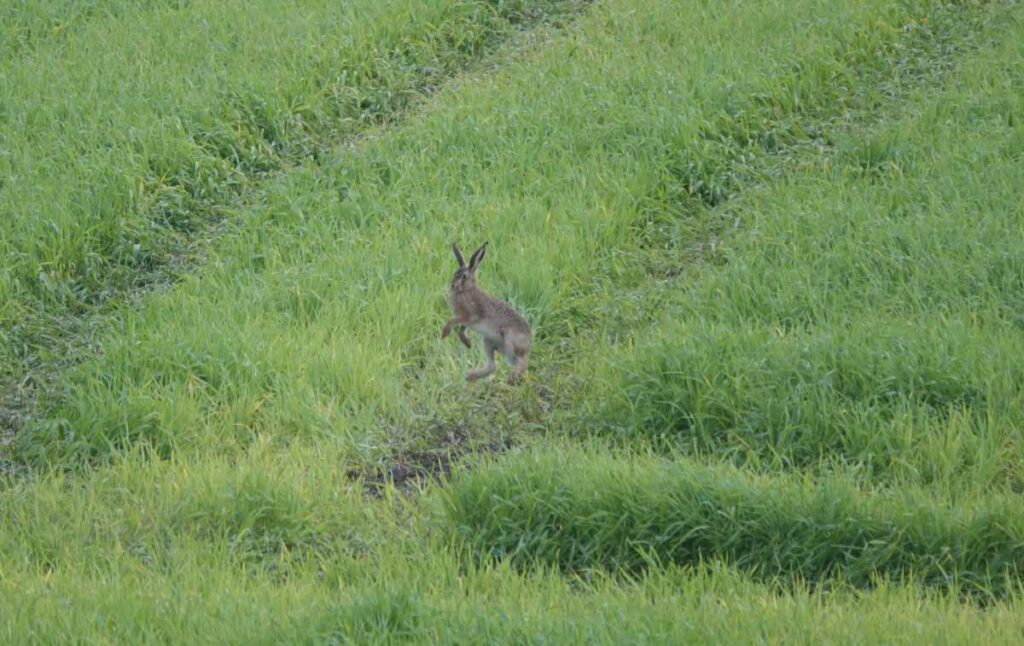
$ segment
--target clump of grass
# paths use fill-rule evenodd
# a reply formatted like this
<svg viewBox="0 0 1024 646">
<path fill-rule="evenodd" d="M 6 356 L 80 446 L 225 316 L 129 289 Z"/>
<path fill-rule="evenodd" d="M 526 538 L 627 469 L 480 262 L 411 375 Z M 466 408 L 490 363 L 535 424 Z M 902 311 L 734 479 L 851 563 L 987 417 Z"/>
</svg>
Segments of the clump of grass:
<svg viewBox="0 0 1024 646">
<path fill-rule="evenodd" d="M 653 438 L 665 447 L 682 447 L 699 454 L 731 454 L 741 462 L 774 464 L 788 468 L 840 462 L 859 463 L 883 478 L 910 476 L 920 482 L 966 481 L 997 483 L 1017 478 L 992 440 L 995 435 L 1011 435 L 1018 424 L 1023 378 L 1013 359 L 1021 351 L 1016 333 L 993 333 L 963 320 L 913 324 L 873 314 L 838 326 L 789 329 L 709 322 L 668 327 L 656 342 L 645 344 L 623 367 L 627 385 L 614 404 L 629 421 L 620 427 L 625 439 L 636 435 Z M 960 437 L 955 445 L 938 448 L 949 439 L 947 431 Z"/>
<path fill-rule="evenodd" d="M 525 574 L 508 563 L 468 563 L 433 516 L 435 498 L 409 506 L 389 496 L 369 501 L 351 491 L 335 466 L 341 453 L 314 442 L 283 449 L 267 444 L 240 459 L 224 460 L 209 456 L 184 463 L 134 457 L 91 474 L 12 482 L 0 498 L 0 521 L 21 531 L 0 535 L 4 566 L 0 576 L 0 613 L 5 631 L 15 641 L 119 640 L 135 643 L 178 641 L 365 641 L 396 639 L 440 643 L 507 641 L 511 638 L 558 641 L 741 641 L 753 635 L 810 641 L 839 640 L 852 632 L 866 641 L 915 642 L 962 635 L 999 640 L 1020 630 L 1019 600 L 996 600 L 983 610 L 942 593 L 882 582 L 871 594 L 855 592 L 836 580 L 828 586 L 777 586 L 719 562 L 693 567 L 663 563 L 628 580 L 591 569 L 585 580 L 542 567 Z M 791 479 L 750 480 L 731 470 L 704 469 L 731 479 L 741 495 L 743 483 L 779 487 L 782 494 L 813 488 Z M 571 452 L 556 477 L 570 480 L 579 473 L 573 466 L 594 457 Z M 256 535 L 284 537 L 295 549 L 269 549 Z M 655 461 L 635 460 L 636 482 Z M 320 537 L 314 546 L 296 540 L 313 532 Z M 477 514 L 495 504 L 489 498 Z"/>
<path fill-rule="evenodd" d="M 81 577 L 57 570 L 44 580 L 13 578 L 2 601 L 9 635 L 27 641 L 116 641 L 146 643 L 189 640 L 220 643 L 283 642 L 370 643 L 396 641 L 448 644 L 510 642 L 601 643 L 728 642 L 849 642 L 906 644 L 952 642 L 1012 643 L 1020 633 L 1019 605 L 997 603 L 983 611 L 940 595 L 922 596 L 888 585 L 871 594 L 831 593 L 785 595 L 721 567 L 704 567 L 695 572 L 672 568 L 635 586 L 599 579 L 585 587 L 552 575 L 521 576 L 507 570 L 470 570 L 454 581 L 444 568 L 455 564 L 432 556 L 401 567 L 363 567 L 363 576 L 350 578 L 342 588 L 318 582 L 314 577 L 294 578 L 284 585 L 254 585 L 254 579 L 182 559 L 175 570 L 141 575 L 136 571 L 89 586 Z"/>
<path fill-rule="evenodd" d="M 390 533 L 393 541 L 401 535 L 394 531 L 393 512 L 382 503 L 370 508 L 359 491 L 337 471 L 331 460 L 313 462 L 309 451 L 295 450 L 284 462 L 279 455 L 256 452 L 239 461 L 210 458 L 195 464 L 155 461 L 137 452 L 117 467 L 70 486 L 61 478 L 41 477 L 39 481 L 19 480 L 9 484 L 0 503 L 0 520 L 21 527 L 18 535 L 6 535 L 0 542 L 10 562 L 33 571 L 74 568 L 81 564 L 106 572 L 136 568 L 157 571 L 173 568 L 179 551 L 205 554 L 224 567 L 279 578 L 343 555 L 354 557 L 375 548 Z M 325 457 L 321 446 L 317 455 Z"/>
<path fill-rule="evenodd" d="M 955 509 L 921 492 L 876 493 L 862 491 L 838 477 L 820 483 L 780 476 L 753 478 L 730 468 L 705 466 L 693 461 L 666 462 L 621 455 L 601 455 L 578 450 L 554 451 L 549 446 L 464 476 L 445 492 L 449 530 L 469 545 L 478 559 L 508 559 L 520 567 L 551 565 L 577 573 L 593 568 L 632 573 L 653 567 L 723 561 L 763 579 L 826 585 L 832 578 L 855 586 L 870 586 L 885 578 L 950 588 L 985 599 L 1017 594 L 1024 565 L 1024 516 L 1013 498 L 973 500 Z"/>
</svg>

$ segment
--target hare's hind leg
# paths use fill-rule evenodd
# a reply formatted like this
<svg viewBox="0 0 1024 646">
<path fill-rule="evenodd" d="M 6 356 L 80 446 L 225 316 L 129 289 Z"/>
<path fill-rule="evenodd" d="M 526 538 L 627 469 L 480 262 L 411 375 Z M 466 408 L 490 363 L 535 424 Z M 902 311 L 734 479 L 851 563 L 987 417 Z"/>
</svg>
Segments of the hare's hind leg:
<svg viewBox="0 0 1024 646">
<path fill-rule="evenodd" d="M 517 357 L 516 363 L 509 375 L 508 379 L 508 383 L 513 384 L 518 382 L 522 378 L 528 367 L 528 352 Z"/>
<path fill-rule="evenodd" d="M 485 338 L 483 343 L 485 356 L 487 361 L 486 365 L 480 368 L 475 369 L 467 373 L 466 378 L 467 381 L 474 381 L 492 374 L 496 369 L 494 354 L 498 347 L 497 343 Z"/>
<path fill-rule="evenodd" d="M 521 338 L 510 338 L 506 340 L 505 348 L 503 352 L 512 368 L 508 378 L 508 383 L 517 383 L 528 368 L 528 360 L 530 349 L 529 341 Z"/>
</svg>

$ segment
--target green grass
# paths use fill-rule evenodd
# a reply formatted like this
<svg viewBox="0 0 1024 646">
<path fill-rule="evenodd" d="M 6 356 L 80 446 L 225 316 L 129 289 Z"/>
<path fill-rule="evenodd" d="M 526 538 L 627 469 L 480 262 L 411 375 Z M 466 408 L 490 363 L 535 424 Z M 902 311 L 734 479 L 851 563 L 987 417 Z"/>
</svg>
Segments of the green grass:
<svg viewBox="0 0 1024 646">
<path fill-rule="evenodd" d="M 91 2 L 68 0 L 39 6 L 14 4 L 3 10 L 5 30 L 0 43 L 0 81 L 5 97 L 0 113 L 0 263 L 0 354 L 5 378 L 65 350 L 53 342 L 81 331 L 73 319 L 110 300 L 178 274 L 183 260 L 198 254 L 209 229 L 256 192 L 268 175 L 331 154 L 367 130 L 392 121 L 416 101 L 522 27 L 567 16 L 573 6 L 564 2 L 495 2 L 451 0 L 329 3 L 266 2 L 255 11 L 244 2 L 145 2 L 122 0 Z"/>
<path fill-rule="evenodd" d="M 121 332 L 104 344 L 105 359 L 72 372 L 65 382 L 70 391 L 40 431 L 58 441 L 29 442 L 29 449 L 98 458 L 141 440 L 164 456 L 179 448 L 245 445 L 270 428 L 274 438 L 350 435 L 353 445 L 380 446 L 384 439 L 374 431 L 403 425 L 458 384 L 450 352 L 440 352 L 435 322 L 443 313 L 442 289 L 453 262 L 448 249 L 451 239 L 493 239 L 495 248 L 482 282 L 527 310 L 541 340 L 573 342 L 575 328 L 599 328 L 586 314 L 595 299 L 617 305 L 607 286 L 646 279 L 633 268 L 638 258 L 635 228 L 662 208 L 698 209 L 679 229 L 687 244 L 714 231 L 712 199 L 701 200 L 699 187 L 664 185 L 686 154 L 699 160 L 692 182 L 724 188 L 734 160 L 761 148 L 756 131 L 784 133 L 783 122 L 855 100 L 842 89 L 859 77 L 868 88 L 872 77 L 891 64 L 899 31 L 878 33 L 857 27 L 863 10 L 851 8 L 830 18 L 793 50 L 784 36 L 720 56 L 705 53 L 697 40 L 680 38 L 654 14 L 642 18 L 631 34 L 596 33 L 593 45 L 579 45 L 579 35 L 541 51 L 514 74 L 499 74 L 439 98 L 414 127 L 383 131 L 371 146 L 282 175 L 259 205 L 242 205 L 227 217 L 239 226 L 212 254 L 202 276 L 126 315 Z M 747 18 L 723 9 L 688 12 L 687 29 L 723 35 Z M 795 80 L 804 60 L 816 62 L 818 88 Z M 752 18 L 773 24 L 779 19 L 771 7 L 753 10 Z M 550 77 L 560 90 L 554 94 L 541 80 Z M 677 61 L 693 58 L 700 63 L 680 69 Z M 791 36 L 804 31 L 800 23 L 791 23 Z"/>
<path fill-rule="evenodd" d="M 867 126 L 844 128 L 818 153 L 807 155 L 800 169 L 752 193 L 744 233 L 733 238 L 716 268 L 695 281 L 678 281 L 681 290 L 668 311 L 687 313 L 674 321 L 658 320 L 645 339 L 622 355 L 614 387 L 619 396 L 601 412 L 628 433 L 641 432 L 701 454 L 732 454 L 741 462 L 807 467 L 823 462 L 853 463 L 867 470 L 873 480 L 1022 489 L 1020 462 L 1024 377 L 1013 358 L 1021 353 L 1020 282 L 1024 272 L 1020 202 L 1013 187 L 1022 183 L 1019 97 L 1006 97 L 998 88 L 1016 85 L 1021 79 L 1019 44 L 1010 39 L 991 45 L 955 74 L 943 91 L 915 96 L 912 106 Z"/>
<path fill-rule="evenodd" d="M 1013 643 L 1021 634 L 1022 517 L 1020 322 L 1023 38 L 1022 11 L 1011 2 L 714 2 L 452 2 L 357 5 L 68 3 L 68 10 L 6 9 L 16 27 L 0 43 L 7 94 L 0 120 L 23 114 L 27 126 L 5 136 L 0 178 L 44 173 L 37 157 L 73 162 L 67 174 L 0 186 L 0 203 L 27 214 L 4 225 L 4 319 L 36 330 L 5 328 L 7 361 L 33 353 L 58 376 L 1 457 L 0 524 L 0 637 L 6 641 L 413 642 L 516 641 Z M 469 246 L 492 242 L 479 280 L 525 312 L 536 335 L 530 380 L 520 387 L 461 380 L 480 354 L 440 340 L 453 241 Z M 498 460 L 474 454 L 446 481 L 373 497 L 350 472 L 518 445 Z M 52 328 L 88 332 L 97 351 L 64 365 Z M 128 299 L 153 273 L 178 275 L 173 285 Z M 150 254 L 141 266 L 115 250 L 123 243 Z M 58 74 L 80 83 L 71 94 L 46 80 Z M 188 30 L 204 20 L 221 41 Z M 190 47 L 170 45 L 180 32 L 196 40 Z"/>
<path fill-rule="evenodd" d="M 706 561 L 726 563 L 767 581 L 823 583 L 837 579 L 862 588 L 887 579 L 940 587 L 988 599 L 1018 594 L 1024 564 L 1024 519 L 1017 496 L 989 497 L 959 501 L 956 508 L 917 489 L 886 493 L 860 491 L 847 479 L 835 477 L 819 482 L 789 477 L 749 478 L 727 468 L 712 468 L 685 460 L 669 462 L 604 456 L 571 450 L 542 456 L 539 451 L 517 456 L 505 465 L 465 477 L 450 491 L 447 506 L 452 524 L 479 559 L 507 559 L 524 568 L 547 563 L 573 573 L 595 568 L 629 573 L 670 564 L 693 566 Z"/>
</svg>

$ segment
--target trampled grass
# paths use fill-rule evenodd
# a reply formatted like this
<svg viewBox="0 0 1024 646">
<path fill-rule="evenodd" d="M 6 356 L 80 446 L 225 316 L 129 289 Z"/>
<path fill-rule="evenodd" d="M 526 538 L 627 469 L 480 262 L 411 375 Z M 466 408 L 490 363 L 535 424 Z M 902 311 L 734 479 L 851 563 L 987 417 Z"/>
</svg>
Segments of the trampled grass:
<svg viewBox="0 0 1024 646">
<path fill-rule="evenodd" d="M 1021 10 L 1011 2 L 607 2 L 516 2 L 307 6 L 120 2 L 10 12 L 19 28 L 0 41 L 8 83 L 25 102 L 46 74 L 70 74 L 108 90 L 96 105 L 120 117 L 100 120 L 86 96 L 68 104 L 40 94 L 43 122 L 16 135 L 56 159 L 84 151 L 70 181 L 37 183 L 51 193 L 0 195 L 41 211 L 12 226 L 7 311 L 75 314 L 107 285 L 130 286 L 136 271 L 104 241 L 146 230 L 156 264 L 199 235 L 211 238 L 175 284 L 96 318 L 98 352 L 65 369 L 0 462 L 18 466 L 0 488 L 0 634 L 6 641 L 247 642 L 685 641 L 1010 642 L 1019 639 L 1022 548 L 1019 336 L 1022 34 Z M 524 310 L 537 331 L 529 383 L 464 385 L 461 373 L 480 356 L 439 340 L 452 240 L 468 245 L 491 240 L 480 282 Z M 410 493 L 387 487 L 374 498 L 349 471 L 417 459 L 424 451 L 460 453 L 521 445 L 497 460 L 471 455 L 450 480 Z M 167 184 L 171 220 L 147 201 L 146 160 L 174 158 L 199 173 L 207 154 L 215 171 L 195 187 Z M 124 51 L 156 52 L 184 31 L 196 42 L 171 52 L 163 69 L 139 55 L 141 90 L 113 92 Z M 353 66 L 363 74 L 332 86 L 353 96 L 315 95 L 307 114 L 293 103 L 323 72 Z M 75 298 L 51 296 L 33 261 L 94 257 L 94 272 L 76 260 L 58 274 Z M 77 201 L 79 182 L 95 186 L 96 200 L 129 200 L 85 218 L 43 195 Z M 574 16 L 495 52 L 491 65 L 452 76 L 516 29 Z M 108 58 L 81 55 L 115 32 Z M 216 39 L 180 29 L 206 18 Z M 77 125 L 82 137 L 60 137 L 51 124 Z"/>
</svg>

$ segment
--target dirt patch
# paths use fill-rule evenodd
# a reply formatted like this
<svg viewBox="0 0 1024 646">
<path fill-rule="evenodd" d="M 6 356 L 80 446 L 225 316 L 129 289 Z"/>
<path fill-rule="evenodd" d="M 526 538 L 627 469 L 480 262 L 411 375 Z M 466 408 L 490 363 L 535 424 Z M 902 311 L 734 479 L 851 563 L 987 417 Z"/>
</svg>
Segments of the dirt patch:
<svg viewBox="0 0 1024 646">
<path fill-rule="evenodd" d="M 346 477 L 359 483 L 367 497 L 376 498 L 382 497 L 389 484 L 405 495 L 416 492 L 428 483 L 441 481 L 449 477 L 454 466 L 469 455 L 496 454 L 506 451 L 514 445 L 512 438 L 492 439 L 485 442 L 473 441 L 468 429 L 455 425 L 434 438 L 431 448 L 398 450 L 383 464 L 351 469 L 346 472 Z"/>
</svg>

